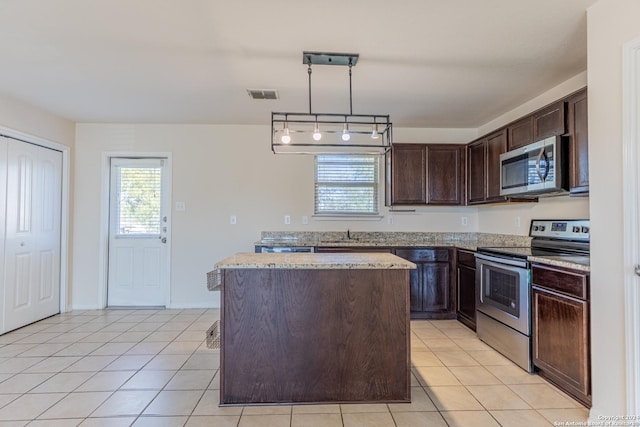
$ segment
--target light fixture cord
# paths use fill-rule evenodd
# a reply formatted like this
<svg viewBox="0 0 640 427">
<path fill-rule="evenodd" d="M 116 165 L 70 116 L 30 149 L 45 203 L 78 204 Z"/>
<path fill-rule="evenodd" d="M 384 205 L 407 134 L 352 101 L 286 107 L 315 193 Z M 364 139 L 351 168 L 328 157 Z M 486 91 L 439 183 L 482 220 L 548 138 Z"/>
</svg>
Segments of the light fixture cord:
<svg viewBox="0 0 640 427">
<path fill-rule="evenodd" d="M 352 58 L 349 58 L 349 84 L 350 104 L 350 115 L 353 115 L 352 102 Z"/>
<path fill-rule="evenodd" d="M 309 114 L 312 114 L 311 91 L 311 78 L 312 70 L 311 63 L 311 59 L 312 58 L 308 57 L 308 74 L 309 92 L 309 96 L 308 94 L 309 100 Z"/>
</svg>

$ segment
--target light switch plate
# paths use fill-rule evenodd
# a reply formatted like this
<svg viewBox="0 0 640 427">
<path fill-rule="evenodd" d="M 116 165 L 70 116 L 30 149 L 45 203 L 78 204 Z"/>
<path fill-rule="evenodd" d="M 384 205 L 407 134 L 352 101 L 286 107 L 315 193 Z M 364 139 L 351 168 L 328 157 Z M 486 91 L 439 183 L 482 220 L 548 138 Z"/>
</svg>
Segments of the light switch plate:
<svg viewBox="0 0 640 427">
<path fill-rule="evenodd" d="M 289 215 L 285 215 L 284 218 L 284 224 L 289 225 L 291 224 L 291 216 Z"/>
<path fill-rule="evenodd" d="M 307 225 L 309 223 L 309 219 L 308 216 L 304 215 L 306 216 L 302 216 L 302 223 L 303 225 Z"/>
</svg>

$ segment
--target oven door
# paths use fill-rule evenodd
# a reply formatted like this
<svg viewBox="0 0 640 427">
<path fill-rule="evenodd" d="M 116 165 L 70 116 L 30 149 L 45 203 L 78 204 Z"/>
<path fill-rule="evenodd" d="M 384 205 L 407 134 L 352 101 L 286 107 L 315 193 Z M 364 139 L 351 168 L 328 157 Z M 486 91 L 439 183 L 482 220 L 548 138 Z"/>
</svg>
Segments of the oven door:
<svg viewBox="0 0 640 427">
<path fill-rule="evenodd" d="M 486 315 L 528 336 L 530 335 L 530 296 L 528 263 L 524 261 L 500 258 L 477 253 L 476 258 L 477 309 Z"/>
</svg>

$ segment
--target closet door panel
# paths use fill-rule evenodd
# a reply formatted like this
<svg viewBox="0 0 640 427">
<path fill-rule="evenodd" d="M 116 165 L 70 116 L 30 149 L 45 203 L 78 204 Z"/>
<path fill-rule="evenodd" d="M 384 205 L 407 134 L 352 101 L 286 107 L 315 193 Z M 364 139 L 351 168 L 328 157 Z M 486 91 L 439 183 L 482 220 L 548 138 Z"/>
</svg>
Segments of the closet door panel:
<svg viewBox="0 0 640 427">
<path fill-rule="evenodd" d="M 60 152 L 31 144 L 13 140 L 7 142 L 6 205 L 5 261 L 4 290 L 4 332 L 9 331 L 44 318 L 59 312 L 60 272 L 60 245 L 61 177 L 62 156 Z"/>
</svg>

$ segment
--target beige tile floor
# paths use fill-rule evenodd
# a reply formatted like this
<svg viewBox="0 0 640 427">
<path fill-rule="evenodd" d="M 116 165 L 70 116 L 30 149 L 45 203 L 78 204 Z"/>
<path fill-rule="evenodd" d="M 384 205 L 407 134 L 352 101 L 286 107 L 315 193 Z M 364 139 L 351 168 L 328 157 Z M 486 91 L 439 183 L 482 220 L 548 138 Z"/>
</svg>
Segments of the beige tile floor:
<svg viewBox="0 0 640 427">
<path fill-rule="evenodd" d="M 116 310 L 76 311 L 52 317 L 0 337 L 0 427 L 17 426 L 101 426 L 194 426 L 279 427 L 434 426 L 515 426 L 519 427 L 552 426 L 554 421 L 587 421 L 588 411 L 536 375 L 528 374 L 477 339 L 471 331 L 456 321 L 412 321 L 412 404 L 374 404 L 219 407 L 219 352 L 206 348 L 205 331 L 220 316 L 217 310 L 194 309 L 190 310 Z"/>
</svg>

